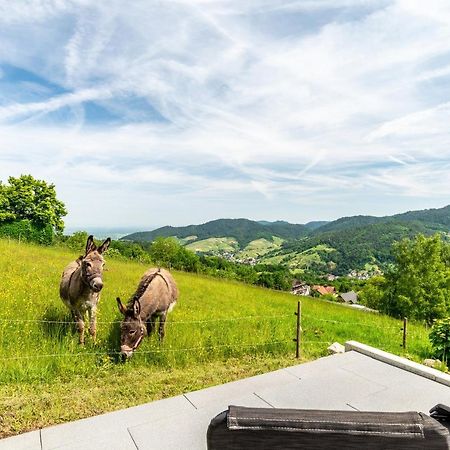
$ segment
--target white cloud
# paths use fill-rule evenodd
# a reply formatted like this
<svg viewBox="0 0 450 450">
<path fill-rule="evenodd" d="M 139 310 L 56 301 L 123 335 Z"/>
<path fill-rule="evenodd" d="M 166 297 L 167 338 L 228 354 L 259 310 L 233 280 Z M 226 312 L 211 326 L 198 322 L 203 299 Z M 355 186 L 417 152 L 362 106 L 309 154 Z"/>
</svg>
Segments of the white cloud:
<svg viewBox="0 0 450 450">
<path fill-rule="evenodd" d="M 0 61 L 19 66 L 61 86 L 66 91 L 27 103 L 3 102 L 0 106 L 0 179 L 22 170 L 58 180 L 69 203 L 88 196 L 93 184 L 99 191 L 120 191 L 144 200 L 149 189 L 162 198 L 173 195 L 193 204 L 202 201 L 206 211 L 213 198 L 224 202 L 224 213 L 247 198 L 263 211 L 276 202 L 285 203 L 284 219 L 301 220 L 315 217 L 291 213 L 294 205 L 316 202 L 326 209 L 335 199 L 354 197 L 356 204 L 368 194 L 398 196 L 398 210 L 402 210 L 402 198 L 416 195 L 438 202 L 450 193 L 448 177 L 442 168 L 450 161 L 448 124 L 450 95 L 448 90 L 450 42 L 450 9 L 446 1 L 340 1 L 181 1 L 165 2 L 139 1 L 131 2 L 54 1 L 0 2 L 0 37 L 7 44 L 0 52 Z M 121 125 L 112 127 L 87 119 L 83 107 L 89 101 L 122 115 Z M 133 102 L 136 98 L 160 115 L 141 124 L 133 123 Z M 72 110 L 72 120 L 60 121 L 58 112 Z M 183 220 L 170 210 L 166 221 Z M 24 27 L 30 30 L 29 36 L 21 32 Z"/>
</svg>

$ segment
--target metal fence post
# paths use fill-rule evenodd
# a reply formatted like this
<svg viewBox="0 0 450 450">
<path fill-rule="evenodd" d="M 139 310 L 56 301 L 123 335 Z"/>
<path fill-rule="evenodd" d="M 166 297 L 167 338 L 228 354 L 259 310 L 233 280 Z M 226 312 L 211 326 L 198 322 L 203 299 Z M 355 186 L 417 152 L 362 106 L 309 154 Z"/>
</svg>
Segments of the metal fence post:
<svg viewBox="0 0 450 450">
<path fill-rule="evenodd" d="M 403 323 L 403 333 L 402 346 L 404 350 L 406 350 L 407 342 L 407 325 L 408 319 L 405 317 L 404 316 Z"/>
<path fill-rule="evenodd" d="M 297 308 L 297 312 L 295 312 L 296 317 L 297 315 L 296 333 L 296 337 L 293 342 L 296 342 L 296 359 L 300 358 L 300 353 L 301 333 L 301 303 L 302 302 L 298 301 Z"/>
</svg>

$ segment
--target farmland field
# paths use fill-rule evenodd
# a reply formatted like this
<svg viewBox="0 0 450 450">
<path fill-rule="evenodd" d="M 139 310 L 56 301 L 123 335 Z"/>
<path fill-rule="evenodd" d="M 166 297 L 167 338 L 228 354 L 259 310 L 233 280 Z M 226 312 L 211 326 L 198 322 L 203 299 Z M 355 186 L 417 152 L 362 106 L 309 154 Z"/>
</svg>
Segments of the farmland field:
<svg viewBox="0 0 450 450">
<path fill-rule="evenodd" d="M 212 252 L 223 252 L 225 251 L 230 252 L 234 252 L 239 247 L 238 243 L 235 238 L 229 237 L 219 237 L 217 238 L 210 238 L 197 241 L 188 244 L 185 247 L 194 252 L 199 252 L 203 253 Z"/>
<path fill-rule="evenodd" d="M 283 239 L 273 236 L 271 241 L 262 238 L 250 242 L 243 250 L 239 252 L 237 256 L 241 258 L 259 257 L 267 253 L 280 248 L 282 243 L 283 243 Z"/>
<path fill-rule="evenodd" d="M 0 437 L 47 425 L 100 413 L 157 399 L 298 363 L 294 357 L 295 311 L 298 298 L 289 294 L 193 274 L 173 272 L 180 291 L 179 303 L 169 316 L 164 344 L 160 344 L 155 336 L 146 339 L 132 359 L 126 365 L 117 362 L 119 319 L 114 297 L 129 299 L 147 266 L 106 257 L 105 285 L 99 308 L 96 345 L 87 335 L 85 348 L 78 345 L 78 337 L 67 310 L 58 297 L 59 277 L 65 265 L 79 255 L 75 252 L 56 248 L 47 248 L 0 239 Z M 302 297 L 303 361 L 326 355 L 326 347 L 333 341 L 357 340 L 402 355 L 400 322 L 381 315 L 356 311 L 345 306 Z M 428 356 L 430 351 L 426 329 L 418 324 L 410 324 L 408 338 L 408 357 L 418 361 Z"/>
</svg>

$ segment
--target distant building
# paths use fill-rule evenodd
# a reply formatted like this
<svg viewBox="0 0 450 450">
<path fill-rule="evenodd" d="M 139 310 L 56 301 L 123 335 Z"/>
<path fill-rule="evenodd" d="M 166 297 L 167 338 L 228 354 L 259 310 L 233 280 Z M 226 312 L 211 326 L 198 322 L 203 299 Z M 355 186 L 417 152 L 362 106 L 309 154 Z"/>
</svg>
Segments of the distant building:
<svg viewBox="0 0 450 450">
<path fill-rule="evenodd" d="M 352 289 L 352 291 L 340 294 L 340 298 L 346 303 L 353 304 L 357 304 L 358 302 L 358 294 L 354 291 Z"/>
<path fill-rule="evenodd" d="M 291 289 L 291 293 L 295 295 L 305 296 L 309 296 L 311 293 L 311 287 L 308 285 L 304 283 L 298 281 L 294 281 Z"/>
<path fill-rule="evenodd" d="M 314 285 L 311 289 L 317 292 L 321 295 L 323 295 L 330 294 L 335 295 L 335 288 L 332 286 L 328 286 Z"/>
</svg>

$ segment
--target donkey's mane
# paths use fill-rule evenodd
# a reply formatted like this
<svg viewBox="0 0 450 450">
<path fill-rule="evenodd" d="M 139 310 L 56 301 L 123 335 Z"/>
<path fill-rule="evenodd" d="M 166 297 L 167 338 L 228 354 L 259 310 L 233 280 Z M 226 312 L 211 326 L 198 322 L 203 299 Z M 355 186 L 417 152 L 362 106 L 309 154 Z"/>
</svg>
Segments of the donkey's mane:
<svg viewBox="0 0 450 450">
<path fill-rule="evenodd" d="M 130 299 L 127 306 L 127 309 L 132 309 L 135 302 L 139 300 L 142 296 L 150 284 L 157 275 L 159 275 L 163 278 L 167 285 L 167 282 L 160 272 L 160 267 L 158 270 L 154 272 L 149 275 L 143 280 L 140 283 L 136 291 Z"/>
</svg>

